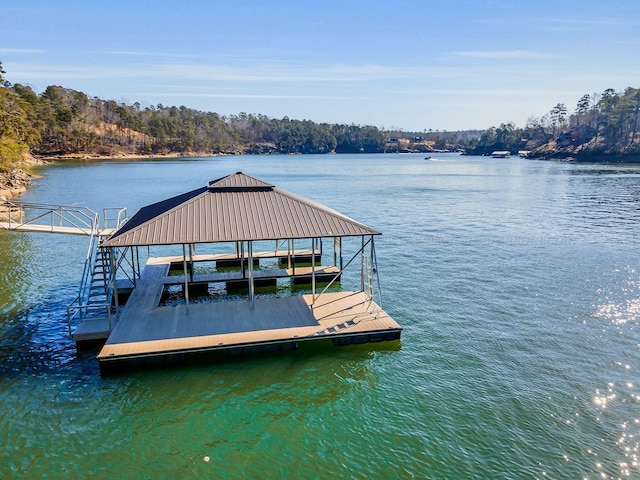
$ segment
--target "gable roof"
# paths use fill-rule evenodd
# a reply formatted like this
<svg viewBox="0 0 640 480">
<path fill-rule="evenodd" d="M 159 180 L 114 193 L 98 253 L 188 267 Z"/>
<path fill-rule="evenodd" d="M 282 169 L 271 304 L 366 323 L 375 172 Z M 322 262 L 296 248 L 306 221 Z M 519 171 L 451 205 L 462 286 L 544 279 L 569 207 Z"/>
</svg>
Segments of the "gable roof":
<svg viewBox="0 0 640 480">
<path fill-rule="evenodd" d="M 279 189 L 267 182 L 240 172 L 210 182 L 207 186 L 143 207 L 122 227 L 102 245 L 112 247 L 246 241 L 379 235 L 379 232 L 321 204 Z"/>
</svg>

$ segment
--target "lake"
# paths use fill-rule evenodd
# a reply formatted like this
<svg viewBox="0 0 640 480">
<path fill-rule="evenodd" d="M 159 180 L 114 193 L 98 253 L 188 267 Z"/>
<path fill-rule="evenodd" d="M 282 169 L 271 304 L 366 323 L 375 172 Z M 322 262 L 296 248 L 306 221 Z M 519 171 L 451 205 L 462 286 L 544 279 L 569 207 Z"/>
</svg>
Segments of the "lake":
<svg viewBox="0 0 640 480">
<path fill-rule="evenodd" d="M 431 478 L 435 479 L 640 478 L 640 166 L 577 164 L 439 154 L 426 161 L 423 155 L 388 155 L 246 156 L 162 160 L 62 163 L 45 166 L 21 201 L 86 206 L 100 212 L 104 207 L 127 207 L 131 216 L 139 207 L 203 186 L 209 181 L 239 171 L 267 180 L 280 188 L 316 200 L 384 233 L 375 243 L 385 309 L 404 328 L 401 343 L 343 347 L 307 346 L 290 353 L 100 378 L 95 351 L 77 352 L 67 333 L 66 309 L 77 293 L 88 240 L 60 235 L 0 233 L 0 478 L 241 478 Z"/>
</svg>

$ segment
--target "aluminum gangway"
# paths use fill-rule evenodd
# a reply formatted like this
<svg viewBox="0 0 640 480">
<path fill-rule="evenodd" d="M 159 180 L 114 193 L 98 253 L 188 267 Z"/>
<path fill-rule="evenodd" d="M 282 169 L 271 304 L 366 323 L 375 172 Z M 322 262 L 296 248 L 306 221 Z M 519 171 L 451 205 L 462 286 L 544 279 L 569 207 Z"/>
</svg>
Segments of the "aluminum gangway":
<svg viewBox="0 0 640 480">
<path fill-rule="evenodd" d="M 121 252 L 114 251 L 115 256 L 108 255 L 100 246 L 102 241 L 110 236 L 127 221 L 127 213 L 125 208 L 103 208 L 102 222 L 99 214 L 84 206 L 56 205 L 5 201 L 0 204 L 0 228 L 8 231 L 46 233 L 88 236 L 89 243 L 77 296 L 67 310 L 67 320 L 69 333 L 75 341 L 96 340 L 106 338 L 113 327 L 112 316 L 115 312 L 111 282 L 112 260 L 118 262 L 122 261 Z"/>
</svg>

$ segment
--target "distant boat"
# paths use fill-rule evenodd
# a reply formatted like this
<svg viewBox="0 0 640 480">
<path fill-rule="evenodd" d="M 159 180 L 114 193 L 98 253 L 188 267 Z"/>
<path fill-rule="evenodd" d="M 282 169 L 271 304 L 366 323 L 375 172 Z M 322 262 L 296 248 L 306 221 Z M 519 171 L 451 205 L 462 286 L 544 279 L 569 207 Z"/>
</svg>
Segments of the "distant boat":
<svg viewBox="0 0 640 480">
<path fill-rule="evenodd" d="M 510 152 L 508 151 L 495 151 L 491 154 L 493 158 L 507 158 L 510 156 Z"/>
</svg>

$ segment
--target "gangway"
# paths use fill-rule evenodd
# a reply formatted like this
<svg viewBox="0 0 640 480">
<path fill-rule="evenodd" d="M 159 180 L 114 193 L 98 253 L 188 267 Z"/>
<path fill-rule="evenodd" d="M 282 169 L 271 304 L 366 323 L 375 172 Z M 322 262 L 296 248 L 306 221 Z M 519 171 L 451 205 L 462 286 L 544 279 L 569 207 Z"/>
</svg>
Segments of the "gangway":
<svg viewBox="0 0 640 480">
<path fill-rule="evenodd" d="M 126 215 L 126 209 L 105 209 L 105 225 L 100 225 L 99 214 L 84 206 L 71 206 L 5 201 L 0 204 L 0 228 L 13 231 L 48 233 L 59 233 L 64 234 L 106 237 L 111 236 L 115 231 L 118 223 L 123 221 L 122 215 Z M 106 225 L 107 213 L 114 210 L 120 212 L 116 221 L 116 227 L 110 228 Z"/>
<path fill-rule="evenodd" d="M 107 208 L 103 210 L 103 219 L 101 223 L 99 214 L 84 206 L 55 205 L 5 201 L 0 204 L 0 229 L 22 232 L 46 233 L 89 236 L 89 243 L 78 294 L 67 310 L 67 322 L 70 336 L 77 342 L 103 339 L 107 338 L 113 326 L 112 317 L 115 307 L 113 303 L 113 289 L 111 285 L 111 259 L 100 246 L 101 242 L 111 235 L 127 221 L 127 213 L 125 208 Z M 117 250 L 114 259 L 119 259 Z"/>
</svg>

